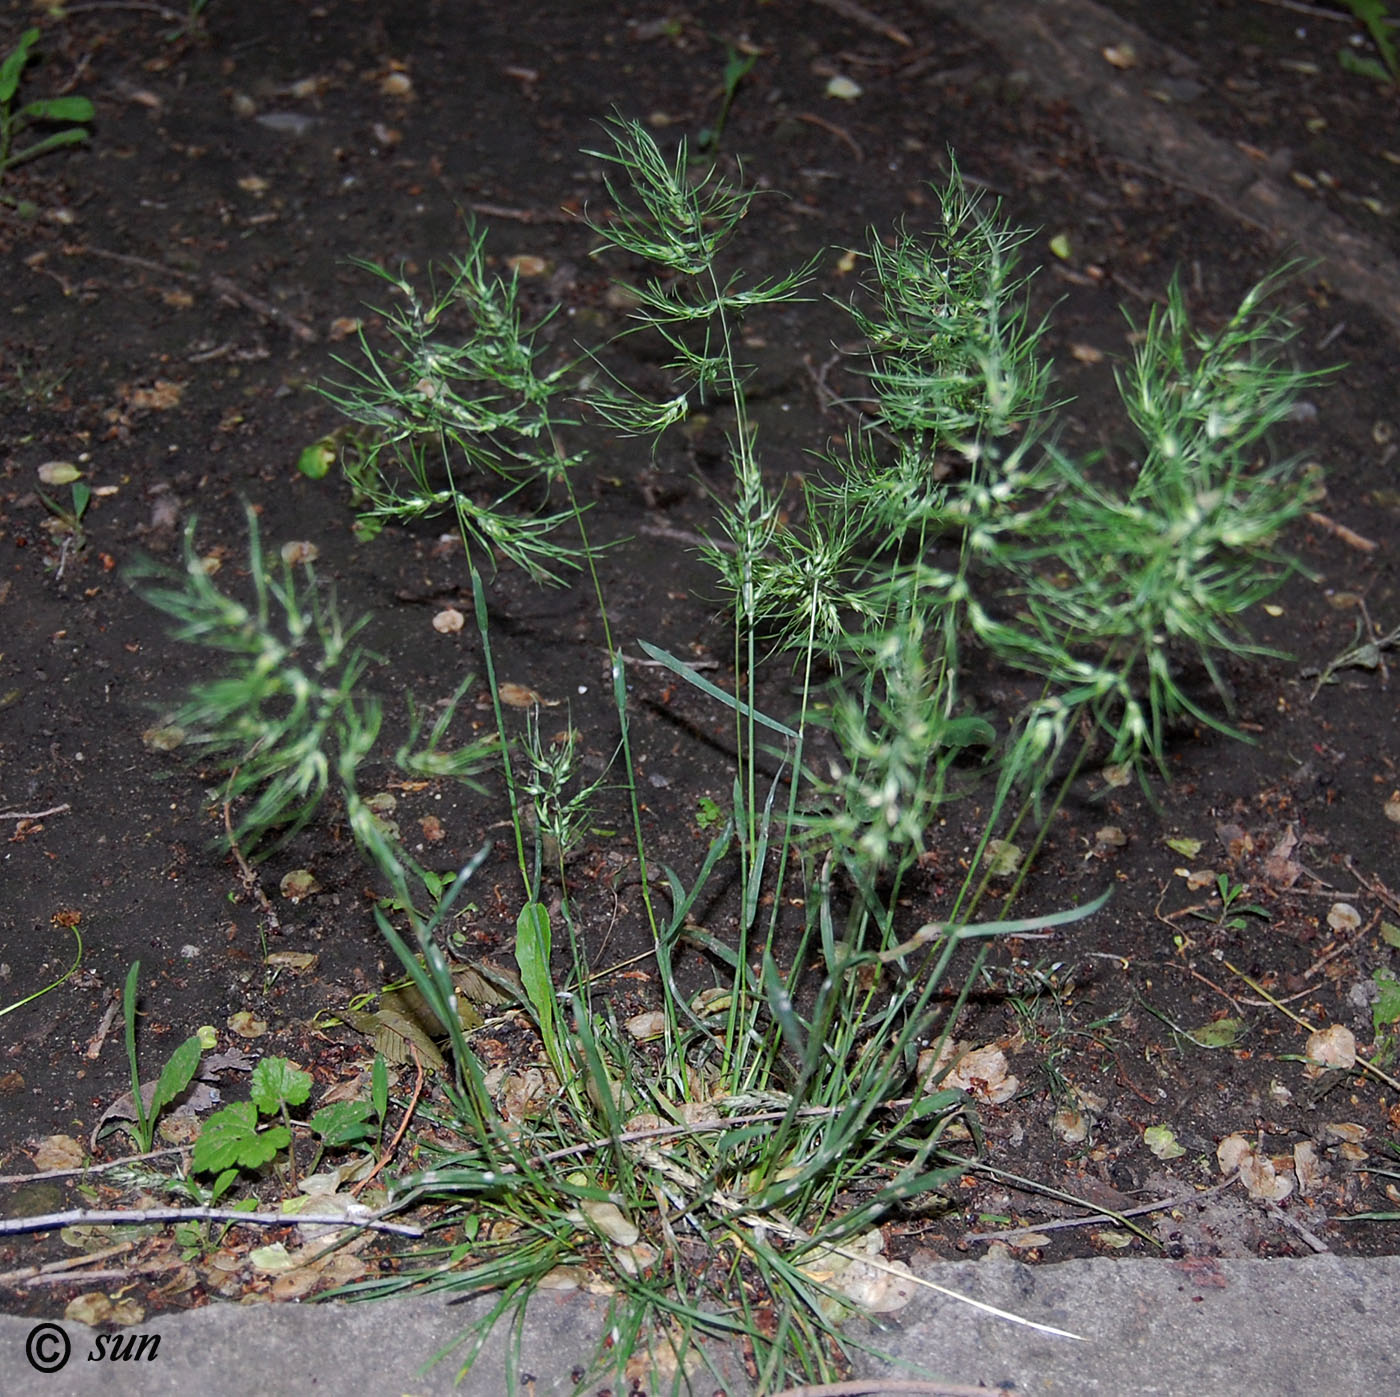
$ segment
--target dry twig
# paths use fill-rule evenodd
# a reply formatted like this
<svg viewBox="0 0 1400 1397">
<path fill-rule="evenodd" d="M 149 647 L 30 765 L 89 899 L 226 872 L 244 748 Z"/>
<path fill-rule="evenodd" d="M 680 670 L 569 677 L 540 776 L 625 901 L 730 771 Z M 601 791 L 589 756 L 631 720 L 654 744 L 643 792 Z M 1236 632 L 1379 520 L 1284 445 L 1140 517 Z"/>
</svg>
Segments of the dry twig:
<svg viewBox="0 0 1400 1397">
<path fill-rule="evenodd" d="M 73 1209 L 55 1213 L 0 1220 L 0 1236 L 75 1226 L 138 1225 L 194 1221 L 217 1221 L 258 1226 L 292 1226 L 319 1225 L 379 1231 L 420 1238 L 424 1229 L 408 1224 L 386 1222 L 376 1213 L 364 1217 L 308 1215 L 283 1213 L 248 1213 L 235 1208 L 191 1207 L 121 1210 Z"/>
</svg>

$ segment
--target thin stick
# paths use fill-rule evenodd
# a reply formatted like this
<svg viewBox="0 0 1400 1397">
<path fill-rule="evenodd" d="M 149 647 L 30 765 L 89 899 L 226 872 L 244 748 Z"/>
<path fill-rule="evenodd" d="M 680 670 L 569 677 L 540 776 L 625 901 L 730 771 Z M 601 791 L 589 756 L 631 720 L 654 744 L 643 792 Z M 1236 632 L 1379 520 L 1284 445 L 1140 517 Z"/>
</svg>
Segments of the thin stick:
<svg viewBox="0 0 1400 1397">
<path fill-rule="evenodd" d="M 1295 1230 L 1314 1253 L 1324 1254 L 1330 1252 L 1328 1245 L 1300 1221 L 1280 1208 L 1277 1203 L 1270 1200 L 1267 1205 L 1268 1211 L 1277 1221 Z"/>
<path fill-rule="evenodd" d="M 226 798 L 223 804 L 223 817 L 230 848 L 238 864 L 245 892 L 253 895 L 267 918 L 270 929 L 275 933 L 280 933 L 280 922 L 276 912 L 237 843 L 231 822 L 230 801 Z M 236 777 L 239 768 L 235 768 L 230 777 L 230 786 Z"/>
<path fill-rule="evenodd" d="M 1175 1198 L 1165 1199 L 1127 1209 L 1112 1215 L 1100 1212 L 1081 1217 L 1060 1219 L 991 1233 L 965 1233 L 963 1240 L 969 1242 L 987 1242 L 1012 1239 L 1032 1233 L 1066 1230 L 1116 1221 L 1122 1218 L 1141 1216 L 1199 1202 L 1223 1191 L 1235 1181 L 1237 1174 L 1232 1172 L 1222 1183 L 1201 1191 Z"/>
<path fill-rule="evenodd" d="M 1260 985 L 1228 961 L 1224 961 L 1225 966 L 1240 978 L 1271 1005 L 1311 1033 L 1318 1031 L 1308 1021 L 1285 1006 L 1284 1002 L 1272 996 Z M 1394 1090 L 1400 1093 L 1400 1082 L 1364 1058 L 1358 1048 L 1356 1052 L 1355 1064 L 1359 1069 L 1376 1077 Z"/>
<path fill-rule="evenodd" d="M 819 5 L 854 22 L 863 27 L 904 47 L 912 47 L 913 41 L 909 35 L 881 17 L 852 0 L 813 0 Z"/>
<path fill-rule="evenodd" d="M 311 327 L 274 304 L 244 290 L 222 274 L 203 276 L 135 255 L 115 252 L 89 245 L 83 245 L 70 249 L 72 255 L 86 254 L 188 282 L 202 284 L 287 329 L 298 339 L 306 343 L 316 342 L 320 336 Z"/>
<path fill-rule="evenodd" d="M 79 1176 L 107 1171 L 158 1157 L 188 1152 L 191 1146 L 170 1146 L 147 1153 L 124 1157 L 102 1163 L 95 1163 L 73 1168 L 0 1176 L 0 1185 L 21 1185 L 40 1180 Z"/>
<path fill-rule="evenodd" d="M 409 1043 L 416 1069 L 416 1079 L 412 1095 L 396 1132 L 370 1174 L 356 1184 L 351 1190 L 352 1196 L 357 1196 L 382 1170 L 395 1153 L 415 1112 L 423 1090 L 425 1074 L 423 1064 L 417 1046 Z"/>
<path fill-rule="evenodd" d="M 1336 537 L 1346 545 L 1358 551 L 1367 552 L 1374 552 L 1379 546 L 1376 542 L 1363 536 L 1325 514 L 1314 511 L 1308 513 L 1307 517 L 1310 522 Z"/>
<path fill-rule="evenodd" d="M 79 1271 L 70 1275 L 36 1276 L 20 1283 L 27 1287 L 49 1285 L 117 1281 L 128 1281 L 131 1277 L 181 1269 L 188 1264 L 179 1258 L 167 1258 L 159 1261 L 120 1270 Z"/>
<path fill-rule="evenodd" d="M 424 1229 L 410 1225 L 385 1222 L 377 1215 L 360 1218 L 279 1213 L 250 1213 L 231 1208 L 193 1207 L 123 1210 L 100 1210 L 74 1209 L 56 1213 L 0 1220 L 0 1236 L 66 1227 L 72 1225 L 98 1226 L 196 1221 L 222 1221 L 260 1226 L 300 1226 L 316 1224 L 343 1228 L 348 1227 L 421 1237 Z"/>
<path fill-rule="evenodd" d="M 1255 0 L 1259 3 L 1315 18 L 1351 23 L 1355 23 L 1354 16 L 1308 3 L 1303 0 Z"/>
<path fill-rule="evenodd" d="M 12 811 L 0 812 L 0 819 L 12 819 L 21 821 L 39 819 L 52 815 L 70 812 L 71 804 L 64 803 L 44 810 L 35 812 L 26 812 Z"/>
<path fill-rule="evenodd" d="M 819 127 L 843 141 L 851 150 L 857 161 L 863 162 L 864 156 L 862 148 L 844 128 L 826 119 L 811 113 L 799 112 L 794 114 L 797 119 Z"/>
<path fill-rule="evenodd" d="M 1400 898 L 1385 884 L 1377 877 L 1365 875 L 1356 865 L 1349 854 L 1344 857 L 1347 868 L 1364 888 L 1381 901 L 1394 912 L 1400 913 Z"/>
<path fill-rule="evenodd" d="M 85 1057 L 93 1062 L 99 1057 L 106 1039 L 121 1007 L 121 992 L 113 991 L 109 997 L 110 1001 L 95 1033 L 85 1050 Z"/>
<path fill-rule="evenodd" d="M 785 1389 L 774 1397 L 863 1397 L 867 1394 L 911 1394 L 920 1397 L 988 1397 L 989 1389 L 985 1387 L 889 1377 L 877 1379 L 863 1379 L 828 1384 L 808 1385 Z M 1001 1387 L 995 1390 L 1013 1397 L 1018 1389 Z"/>
<path fill-rule="evenodd" d="M 488 217 L 515 221 L 527 224 L 548 223 L 576 224 L 580 219 L 562 210 L 540 210 L 507 206 L 485 202 L 473 202 L 468 205 L 472 210 Z"/>
<path fill-rule="evenodd" d="M 96 1262 L 131 1251 L 136 1244 L 128 1241 L 115 1244 L 97 1251 L 40 1265 L 33 1265 L 0 1274 L 0 1283 L 9 1284 L 28 1281 L 37 1277 L 63 1274 Z"/>
</svg>

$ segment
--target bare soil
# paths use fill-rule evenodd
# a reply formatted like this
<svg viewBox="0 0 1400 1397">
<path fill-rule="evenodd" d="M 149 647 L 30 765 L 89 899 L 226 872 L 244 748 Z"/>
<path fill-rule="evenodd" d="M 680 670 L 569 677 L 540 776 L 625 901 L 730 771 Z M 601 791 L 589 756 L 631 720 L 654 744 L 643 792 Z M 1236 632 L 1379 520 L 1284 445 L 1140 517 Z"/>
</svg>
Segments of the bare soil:
<svg viewBox="0 0 1400 1397">
<path fill-rule="evenodd" d="M 243 501 L 254 504 L 267 542 L 314 540 L 346 616 L 368 614 L 376 691 L 435 704 L 483 666 L 472 628 L 441 635 L 433 615 L 469 601 L 463 556 L 429 524 L 358 542 L 343 487 L 297 474 L 298 453 L 341 420 L 311 388 L 357 352 L 345 328 L 385 293 L 352 259 L 425 271 L 462 248 L 470 218 L 489 225 L 493 259 L 520 258 L 532 308 L 563 307 L 541 336 L 560 357 L 602 341 L 625 317 L 580 211 L 602 202 L 596 121 L 614 110 L 691 141 L 718 116 L 726 45 L 758 55 L 730 110 L 718 157 L 760 188 L 748 231 L 754 271 L 774 274 L 821 251 L 816 291 L 842 301 L 854 291 L 842 254 L 876 228 L 928 219 L 950 156 L 1034 237 L 1035 310 L 1052 308 L 1065 446 L 1122 468 L 1131 457 L 1111 380 L 1131 334 L 1178 273 L 1201 324 L 1213 327 L 1294 247 L 1321 257 L 1294 281 L 1302 366 L 1344 365 L 1272 446 L 1320 465 L 1327 495 L 1286 544 L 1303 563 L 1254 630 L 1290 658 L 1231 666 L 1245 745 L 1204 730 L 1177 734 L 1156 802 L 1091 774 L 1055 821 L 1024 907 L 1051 910 L 1115 889 L 1108 909 L 1051 937 L 998 943 L 958 1036 L 1006 1045 L 1021 1092 L 981 1111 L 993 1167 L 1102 1207 L 1176 1204 L 1142 1216 L 1145 1238 L 1112 1225 L 1044 1227 L 1085 1209 L 984 1174 L 891 1225 L 896 1245 L 980 1255 L 978 1235 L 1024 1225 L 1019 1254 L 1051 1260 L 1102 1251 L 1189 1259 L 1396 1250 L 1400 1224 L 1350 1218 L 1399 1209 L 1400 1093 L 1372 1076 L 1303 1076 L 1308 1029 L 1344 1024 L 1384 1069 L 1394 1058 L 1372 1021 L 1375 971 L 1400 972 L 1385 924 L 1400 924 L 1400 732 L 1385 646 L 1317 686 L 1328 660 L 1400 625 L 1395 319 L 1314 247 L 1317 226 L 1350 229 L 1385 285 L 1400 203 L 1397 92 L 1344 72 L 1334 57 L 1354 26 L 1276 3 L 1042 5 L 1100 82 L 1118 82 L 1288 196 L 1262 221 L 1258 196 L 1127 149 L 1101 103 L 1077 103 L 1074 74 L 1024 66 L 1018 46 L 1042 31 L 992 23 L 993 4 L 646 4 L 214 3 L 191 32 L 152 6 L 78 4 L 44 26 L 43 57 L 24 94 L 86 94 L 98 108 L 90 142 L 9 173 L 0 191 L 39 206 L 36 218 L 0 208 L 4 319 L 0 329 L 0 836 L 0 1006 L 18 1003 L 83 956 L 76 974 L 0 1018 L 0 1167 L 25 1176 L 43 1136 L 88 1136 L 129 1084 L 115 1002 L 131 961 L 142 961 L 142 1044 L 148 1064 L 207 1023 L 228 1046 L 239 1010 L 268 1026 L 248 1051 L 288 1055 L 328 1087 L 362 1070 L 366 1043 L 328 1019 L 396 973 L 371 917 L 373 886 L 335 807 L 259 870 L 274 919 L 219 852 L 217 778 L 147 748 L 141 735 L 208 667 L 123 580 L 138 555 L 176 562 L 186 520 L 235 586 L 246 559 Z M 727 489 L 723 416 L 656 452 L 579 431 L 592 456 L 578 478 L 597 540 L 626 540 L 603 563 L 614 633 L 715 663 L 714 682 L 732 687 L 731 646 L 713 584 L 691 547 Z M 500 676 L 564 705 L 599 770 L 616 743 L 601 630 L 588 589 L 543 590 L 502 569 L 488 597 Z M 649 836 L 661 861 L 692 872 L 704 852 L 700 798 L 726 799 L 728 723 L 660 670 L 630 670 Z M 773 480 L 794 482 L 848 419 L 832 396 L 851 387 L 837 356 L 850 322 L 817 298 L 753 325 L 760 441 Z M 521 893 L 502 834 L 505 802 L 435 786 L 399 791 L 401 827 L 423 830 L 423 859 L 449 869 L 495 838 L 457 931 L 472 954 L 508 960 Z M 597 833 L 570 866 L 592 965 L 617 966 L 648 950 L 629 840 Z M 1218 1184 L 1217 1142 L 1238 1131 L 1290 1168 L 1297 1145 L 1313 1144 L 1322 1170 L 1275 1207 Z M 54 459 L 79 463 L 97 490 L 81 543 L 50 530 L 36 470 Z M 936 917 L 978 829 L 972 802 L 939 832 L 918 916 Z M 10 1215 L 131 1197 L 97 1178 L 86 1195 L 61 1178 L 0 1193 Z M 209 1273 L 175 1270 L 134 1281 L 147 1307 L 195 1304 L 221 1287 Z M 655 988 L 643 959 L 604 985 L 623 1015 L 647 1005 Z M 25 1288 L 1 1275 L 7 1308 L 60 1310 L 80 1283 Z M 55 1236 L 0 1244 L 0 1272 L 70 1254 Z M 1264 917 L 1221 918 L 1208 871 L 1245 884 Z M 1087 1139 L 1067 1144 L 1052 1125 L 1079 1092 L 1096 1101 Z M 1015 705 L 1016 681 L 994 673 L 972 680 L 988 712 Z M 308 866 L 323 890 L 295 905 L 276 896 L 280 877 Z M 1237 1043 L 1208 1049 L 1187 1035 L 1225 1017 L 1245 1022 Z M 485 684 L 476 685 L 461 721 L 489 727 Z M 1167 1127 L 1184 1153 L 1160 1160 L 1143 1135 Z M 34 7 L 4 0 L 5 33 L 19 34 Z M 269 966 L 277 950 L 315 953 L 309 970 Z M 855 101 L 826 95 L 834 75 L 860 84 Z M 224 1293 L 266 1287 L 234 1266 Z M 120 1132 L 98 1142 L 100 1160 L 131 1149 Z M 645 387 L 658 366 L 620 361 Z M 1104 58 L 1106 32 L 1135 47 Z"/>
</svg>

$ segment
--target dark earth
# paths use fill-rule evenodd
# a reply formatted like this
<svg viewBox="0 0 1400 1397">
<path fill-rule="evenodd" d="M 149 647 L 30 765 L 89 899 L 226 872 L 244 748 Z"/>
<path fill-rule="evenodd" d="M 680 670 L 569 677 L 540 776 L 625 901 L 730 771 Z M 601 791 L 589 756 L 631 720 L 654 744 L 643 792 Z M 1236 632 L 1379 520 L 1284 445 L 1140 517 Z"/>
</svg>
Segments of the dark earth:
<svg viewBox="0 0 1400 1397">
<path fill-rule="evenodd" d="M 0 52 L 33 22 L 44 34 L 21 96 L 86 95 L 97 109 L 89 142 L 11 170 L 0 183 L 5 315 L 0 327 L 0 1156 L 7 1216 L 141 1201 L 99 1173 L 22 1186 L 45 1136 L 87 1141 L 129 1084 L 117 1003 L 130 963 L 141 960 L 143 1056 L 150 1064 L 206 1023 L 226 1047 L 291 1057 L 327 1088 L 364 1070 L 368 1045 L 335 1016 L 398 973 L 371 916 L 376 888 L 334 805 L 257 870 L 265 902 L 220 850 L 219 776 L 149 748 L 142 736 L 210 666 L 125 579 L 142 556 L 177 564 L 187 520 L 233 590 L 246 566 L 245 500 L 270 546 L 312 540 L 346 617 L 371 615 L 363 641 L 383 659 L 366 680 L 399 716 L 403 691 L 432 706 L 477 674 L 457 724 L 490 730 L 477 632 L 439 633 L 433 616 L 471 603 L 464 558 L 431 522 L 360 542 L 344 485 L 299 474 L 300 452 L 343 421 L 314 387 L 356 354 L 353 319 L 380 345 L 383 288 L 353 260 L 425 271 L 461 250 L 475 218 L 498 268 L 514 258 L 533 314 L 561 307 L 540 340 L 560 360 L 620 329 L 626 314 L 581 211 L 602 208 L 598 121 L 613 111 L 645 121 L 663 146 L 716 124 L 728 52 L 754 55 L 723 126 L 718 159 L 761 189 L 744 234 L 755 274 L 775 274 L 820 252 L 814 299 L 752 322 L 761 455 L 775 483 L 794 482 L 851 419 L 834 399 L 860 390 L 837 356 L 851 323 L 822 297 L 851 298 L 867 230 L 928 217 L 950 156 L 1031 238 L 1034 312 L 1050 312 L 1065 446 L 1122 465 L 1130 450 L 1111 372 L 1176 273 L 1199 324 L 1217 327 L 1251 284 L 1290 257 L 1298 365 L 1339 370 L 1314 388 L 1270 449 L 1318 465 L 1325 494 L 1284 543 L 1303 565 L 1250 624 L 1288 659 L 1240 659 L 1228 671 L 1247 745 L 1205 729 L 1173 735 L 1169 782 L 1112 789 L 1089 773 L 1055 820 L 1017 914 L 1113 897 L 1106 910 L 1042 939 L 996 942 L 959 1036 L 1004 1046 L 1021 1091 L 981 1110 L 989 1166 L 1052 1191 L 969 1172 L 951 1202 L 897 1223 L 891 1249 L 981 1255 L 975 1235 L 1024 1226 L 1017 1255 L 1046 1261 L 1101 1252 L 1182 1258 L 1395 1252 L 1400 1241 L 1400 1090 L 1372 1073 L 1303 1074 L 1308 1030 L 1343 1024 L 1382 1073 L 1395 1073 L 1397 1027 L 1375 1022 L 1376 972 L 1400 974 L 1400 739 L 1396 718 L 1400 482 L 1396 466 L 1400 95 L 1340 65 L 1337 50 L 1375 55 L 1342 7 L 1239 0 L 1189 5 L 799 0 L 744 4 L 227 3 L 191 15 L 150 4 L 5 4 Z M 577 479 L 597 541 L 624 541 L 602 563 L 614 634 L 631 657 L 638 637 L 714 667 L 708 677 L 733 689 L 732 646 L 711 576 L 692 549 L 729 487 L 723 417 L 649 450 L 582 427 L 569 445 L 591 452 Z M 597 771 L 616 746 L 602 634 L 589 588 L 543 589 L 503 567 L 487 589 L 498 675 L 567 708 Z M 693 872 L 704 850 L 701 798 L 728 799 L 726 717 L 663 671 L 637 664 L 628 671 L 649 838 L 662 861 Z M 445 870 L 495 840 L 453 931 L 467 954 L 507 961 L 522 896 L 508 848 L 504 797 L 435 784 L 399 791 L 398 820 Z M 593 833 L 569 866 L 587 953 L 622 1017 L 654 1002 L 632 847 L 624 834 Z M 182 1263 L 159 1231 L 118 1260 L 146 1312 L 268 1289 L 237 1257 L 221 1275 Z M 73 1254 L 56 1233 L 7 1235 L 0 1247 L 6 1308 L 56 1313 L 84 1283 L 25 1285 L 12 1272 Z M 1217 1144 L 1239 1132 L 1298 1185 L 1277 1204 L 1221 1183 Z M 64 532 L 40 496 L 39 466 L 75 462 L 96 493 L 78 534 Z M 933 836 L 929 918 L 979 829 L 974 800 Z M 1136 1236 L 1113 1224 L 1046 1227 L 1086 1211 L 1068 1198 L 1121 1211 L 1165 1200 Z M 971 680 L 988 712 L 1015 703 L 1015 681 L 991 673 Z M 306 867 L 322 890 L 295 904 L 278 896 L 282 875 Z M 1052 1125 L 1089 1093 L 1088 1138 L 1066 1141 Z M 1244 1020 L 1238 1039 L 1207 1048 L 1187 1035 L 1223 1018 Z M 1216 874 L 1268 914 L 1222 917 Z M 657 367 L 624 354 L 612 362 L 646 388 Z M 126 1133 L 98 1139 L 98 1163 L 133 1151 Z M 1158 1159 L 1144 1135 L 1168 1129 L 1181 1152 Z M 245 1042 L 228 1025 L 243 1011 L 267 1030 Z M 827 95 L 836 75 L 860 85 L 853 101 Z"/>
</svg>

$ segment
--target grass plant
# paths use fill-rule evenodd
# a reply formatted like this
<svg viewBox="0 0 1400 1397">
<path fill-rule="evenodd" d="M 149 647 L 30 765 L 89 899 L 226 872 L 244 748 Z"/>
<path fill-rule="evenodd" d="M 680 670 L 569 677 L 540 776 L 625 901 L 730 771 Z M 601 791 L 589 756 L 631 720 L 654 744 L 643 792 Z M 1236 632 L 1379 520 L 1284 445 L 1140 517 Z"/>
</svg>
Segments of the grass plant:
<svg viewBox="0 0 1400 1397">
<path fill-rule="evenodd" d="M 382 703 L 361 688 L 374 656 L 354 642 L 370 618 L 345 623 L 334 598 L 317 583 L 314 545 L 287 544 L 276 567 L 265 558 L 256 513 L 247 509 L 252 605 L 227 594 L 215 584 L 208 562 L 195 551 L 197 520 L 191 519 L 184 537 L 184 567 L 178 574 L 147 560 L 128 573 L 147 601 L 176 619 L 175 638 L 229 655 L 225 671 L 216 678 L 191 685 L 187 700 L 146 736 L 149 744 L 168 750 L 182 745 L 198 751 L 224 773 L 223 801 L 244 804 L 229 836 L 244 852 L 261 859 L 288 841 L 314 817 L 338 773 L 353 786 L 353 774 L 376 746 L 382 721 Z M 468 675 L 445 706 L 424 741 L 417 708 L 408 696 L 408 734 L 397 750 L 397 763 L 407 774 L 459 780 L 469 785 L 492 758 L 493 741 L 477 741 L 455 748 L 444 746 L 457 707 L 472 679 Z"/>
<path fill-rule="evenodd" d="M 497 1292 L 499 1302 L 455 1361 L 468 1366 L 490 1323 L 517 1324 L 535 1287 L 583 1281 L 613 1295 L 612 1347 L 596 1359 L 620 1377 L 643 1349 L 666 1384 L 682 1391 L 701 1336 L 743 1340 L 760 1390 L 841 1373 L 840 1317 L 912 1284 L 900 1265 L 880 1256 L 877 1226 L 974 1164 L 981 1137 L 969 1097 L 943 1084 L 951 1063 L 941 1058 L 993 937 L 1083 918 L 1105 899 L 1025 920 L 1008 915 L 1054 809 L 1089 758 L 1159 766 L 1177 719 L 1229 726 L 1183 678 L 1181 655 L 1194 656 L 1225 694 L 1221 657 L 1250 649 L 1241 618 L 1285 573 L 1274 540 L 1307 499 L 1293 462 L 1259 466 L 1263 437 L 1309 377 L 1281 359 L 1290 329 L 1257 288 L 1218 332 L 1192 328 L 1179 286 L 1149 319 L 1120 387 L 1142 450 L 1133 485 L 1117 493 L 1054 441 L 1042 325 L 1031 321 L 1015 253 L 1023 240 L 953 175 L 940 191 L 936 230 L 871 241 L 869 293 L 851 311 L 870 348 L 863 365 L 876 405 L 807 486 L 791 523 L 764 472 L 738 347 L 747 318 L 803 294 L 812 266 L 761 282 L 744 275 L 743 224 L 753 193 L 677 151 L 668 158 L 638 124 L 611 121 L 604 150 L 610 215 L 593 222 L 601 244 L 655 268 L 631 289 L 635 332 L 660 341 L 672 384 L 649 398 L 593 362 L 580 379 L 538 363 L 544 350 L 521 316 L 515 282 L 491 274 L 481 231 L 431 296 L 391 272 L 390 354 L 364 341 L 354 378 L 329 390 L 358 430 L 341 455 L 352 497 L 370 524 L 451 513 L 465 542 L 522 887 L 515 937 L 523 1006 L 538 1033 L 546 1094 L 525 1110 L 493 1091 L 461 1017 L 439 930 L 486 851 L 467 865 L 426 918 L 408 895 L 411 861 L 357 792 L 356 769 L 379 712 L 355 692 L 363 667 L 344 630 L 285 583 L 259 585 L 259 610 L 234 613 L 190 559 L 181 602 L 155 595 L 204 644 L 222 627 L 237 664 L 280 673 L 296 647 L 268 648 L 267 594 L 337 648 L 314 698 L 317 740 L 335 747 L 305 784 L 248 732 L 216 749 L 270 778 L 296 819 L 334 768 L 352 833 L 395 894 L 374 912 L 379 929 L 444 1029 L 448 1064 L 421 1166 L 394 1185 L 395 1206 L 435 1205 L 442 1242 L 341 1293 L 379 1297 L 412 1288 Z M 614 775 L 631 812 L 641 900 L 660 975 L 657 1013 L 622 1024 L 596 985 L 562 872 L 601 792 L 575 774 L 573 732 L 547 743 L 533 714 L 513 744 L 495 677 L 480 565 L 503 557 L 543 583 L 583 569 L 608 627 L 608 606 L 558 433 L 566 392 L 612 432 L 655 436 L 702 406 L 729 415 L 733 488 L 706 553 L 729 604 L 734 642 L 733 693 L 646 641 L 645 651 L 730 714 L 737 753 L 731 803 L 691 870 L 657 864 L 644 837 L 623 660 L 607 629 L 618 730 Z M 980 841 L 943 915 L 911 924 L 903 904 L 949 801 L 977 782 L 988 792 Z M 972 711 L 958 683 L 971 644 L 1032 677 L 1039 696 L 1011 720 Z M 798 696 L 782 712 L 763 711 L 765 661 L 782 659 L 798 676 Z M 697 995 L 681 991 L 675 965 L 683 949 L 707 956 L 715 983 Z M 542 517 L 523 508 L 554 489 L 567 505 Z M 993 879 L 1007 891 L 997 915 L 984 915 Z"/>
<path fill-rule="evenodd" d="M 87 140 L 89 132 L 81 123 L 92 121 L 94 110 L 88 98 L 69 96 L 39 99 L 17 106 L 16 99 L 25 70 L 33 60 L 40 37 L 39 28 L 28 28 L 21 34 L 17 43 L 0 63 L 0 181 L 13 168 L 59 148 Z M 41 126 L 58 127 L 35 139 L 28 139 L 32 129 Z M 6 195 L 0 194 L 0 200 L 15 202 Z"/>
</svg>

